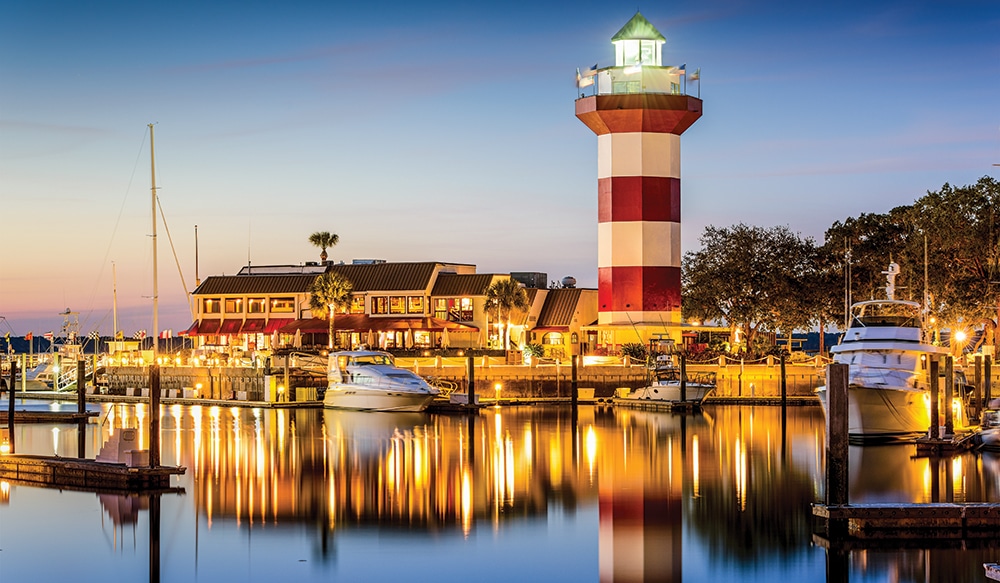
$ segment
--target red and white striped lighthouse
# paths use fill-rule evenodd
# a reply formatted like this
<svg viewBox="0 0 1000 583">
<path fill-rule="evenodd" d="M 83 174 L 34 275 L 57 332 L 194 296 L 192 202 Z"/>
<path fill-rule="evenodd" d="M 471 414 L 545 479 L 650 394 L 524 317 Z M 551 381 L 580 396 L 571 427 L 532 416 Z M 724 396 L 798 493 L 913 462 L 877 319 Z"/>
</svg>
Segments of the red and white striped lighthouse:
<svg viewBox="0 0 1000 583">
<path fill-rule="evenodd" d="M 679 343 L 681 318 L 680 179 L 680 135 L 702 115 L 702 100 L 686 94 L 686 66 L 663 66 L 662 56 L 663 35 L 638 12 L 612 39 L 617 57 L 613 67 L 591 69 L 578 78 L 581 91 L 593 92 L 576 100 L 576 116 L 598 136 L 598 206 L 599 330 L 623 329 L 598 341 L 602 345 L 636 341 L 637 330 L 643 343 L 666 332 Z"/>
</svg>

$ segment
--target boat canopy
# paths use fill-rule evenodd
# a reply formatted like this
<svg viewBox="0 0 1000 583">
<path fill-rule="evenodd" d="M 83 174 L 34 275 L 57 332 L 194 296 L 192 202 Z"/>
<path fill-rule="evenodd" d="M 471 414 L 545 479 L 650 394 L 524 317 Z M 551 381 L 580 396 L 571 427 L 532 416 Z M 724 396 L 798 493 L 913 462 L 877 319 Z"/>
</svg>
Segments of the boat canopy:
<svg viewBox="0 0 1000 583">
<path fill-rule="evenodd" d="M 852 306 L 851 327 L 898 327 L 921 328 L 920 305 L 915 302 L 896 300 L 874 300 L 872 301 L 860 302 Z"/>
</svg>

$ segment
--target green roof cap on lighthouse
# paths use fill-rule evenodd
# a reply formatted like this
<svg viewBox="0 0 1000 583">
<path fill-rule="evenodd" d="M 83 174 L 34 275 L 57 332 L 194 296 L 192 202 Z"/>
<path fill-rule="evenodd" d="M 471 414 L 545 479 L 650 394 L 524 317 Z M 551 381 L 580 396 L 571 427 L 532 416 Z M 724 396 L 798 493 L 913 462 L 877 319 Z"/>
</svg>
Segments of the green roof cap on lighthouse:
<svg viewBox="0 0 1000 583">
<path fill-rule="evenodd" d="M 623 40 L 655 40 L 665 42 L 665 37 L 644 17 L 637 11 L 635 15 L 611 38 L 612 42 Z"/>
</svg>

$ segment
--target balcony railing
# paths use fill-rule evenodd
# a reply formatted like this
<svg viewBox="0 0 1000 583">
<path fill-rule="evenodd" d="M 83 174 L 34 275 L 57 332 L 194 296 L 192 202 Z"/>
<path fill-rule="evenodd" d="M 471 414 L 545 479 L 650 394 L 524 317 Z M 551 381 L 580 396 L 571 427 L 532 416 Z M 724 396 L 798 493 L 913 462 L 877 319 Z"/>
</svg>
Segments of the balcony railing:
<svg viewBox="0 0 1000 583">
<path fill-rule="evenodd" d="M 628 67 L 609 67 L 598 70 L 594 77 L 594 84 L 580 90 L 581 97 L 596 95 L 652 93 L 679 95 L 689 95 L 687 78 L 677 67 L 630 66 Z M 700 84 L 700 81 L 693 81 L 692 84 Z"/>
</svg>

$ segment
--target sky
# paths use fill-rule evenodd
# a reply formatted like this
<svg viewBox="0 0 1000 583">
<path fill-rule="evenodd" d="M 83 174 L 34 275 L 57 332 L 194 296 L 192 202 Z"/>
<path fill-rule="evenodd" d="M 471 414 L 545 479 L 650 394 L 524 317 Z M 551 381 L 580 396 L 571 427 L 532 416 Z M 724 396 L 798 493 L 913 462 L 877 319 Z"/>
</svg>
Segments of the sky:
<svg viewBox="0 0 1000 583">
<path fill-rule="evenodd" d="M 149 124 L 154 124 L 156 186 L 165 221 L 157 224 L 159 329 L 185 330 L 193 320 L 186 296 L 198 278 L 234 273 L 246 265 L 299 264 L 320 259 L 307 237 L 316 230 L 337 233 L 341 243 L 328 251 L 331 260 L 434 261 L 475 264 L 479 273 L 545 272 L 551 282 L 573 275 L 581 288 L 597 286 L 597 138 L 574 115 L 575 69 L 615 64 L 611 37 L 639 10 L 666 38 L 663 62 L 701 70 L 701 82 L 687 85 L 704 100 L 703 116 L 681 139 L 682 250 L 695 251 L 706 226 L 783 226 L 819 242 L 834 221 L 908 204 L 945 184 L 966 185 L 1000 172 L 1000 86 L 1000 4 L 996 0 L 820 2 L 714 0 L 628 4 L 612 2 L 480 2 L 388 3 L 217 1 L 142 2 L 0 1 L 0 210 L 0 333 L 58 332 L 66 309 L 78 313 L 82 332 L 111 333 L 115 313 L 125 334 L 152 327 L 153 271 Z"/>
</svg>

